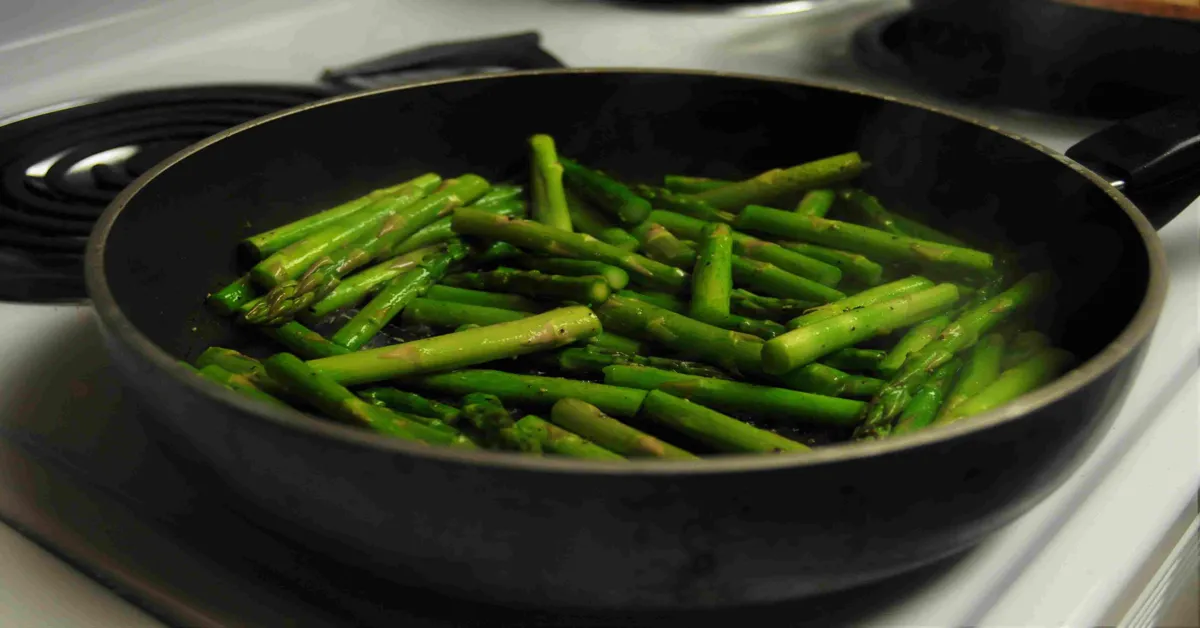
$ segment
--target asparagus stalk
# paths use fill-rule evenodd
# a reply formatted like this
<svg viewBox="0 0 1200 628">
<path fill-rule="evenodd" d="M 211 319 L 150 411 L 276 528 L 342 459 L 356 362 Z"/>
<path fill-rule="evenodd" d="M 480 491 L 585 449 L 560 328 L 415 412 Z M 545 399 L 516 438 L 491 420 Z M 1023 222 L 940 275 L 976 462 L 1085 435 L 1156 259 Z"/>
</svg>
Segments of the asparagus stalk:
<svg viewBox="0 0 1200 628">
<path fill-rule="evenodd" d="M 604 368 L 604 382 L 609 385 L 648 390 L 659 390 L 704 406 L 724 411 L 771 419 L 789 423 L 812 423 L 837 426 L 852 426 L 858 422 L 860 413 L 867 406 L 864 402 L 814 394 L 787 389 L 737 382 L 728 380 L 693 376 L 642 366 L 615 365 Z"/>
<path fill-rule="evenodd" d="M 201 376 L 214 382 L 228 389 L 249 397 L 268 403 L 281 406 L 288 406 L 284 402 L 253 385 L 246 375 L 233 373 L 215 364 L 210 364 L 198 370 Z"/>
<path fill-rule="evenodd" d="M 982 336 L 1024 307 L 1028 307 L 1042 296 L 1050 287 L 1050 277 L 1041 273 L 1032 273 L 998 295 L 966 311 L 945 329 L 938 338 L 907 358 L 902 368 L 873 399 L 862 424 L 855 433 L 859 438 L 871 438 L 886 435 L 896 417 L 910 401 L 912 395 L 937 368 L 949 361 L 959 352 L 972 346 Z"/>
<path fill-rule="evenodd" d="M 482 251 L 476 250 L 469 260 L 473 267 L 480 268 L 485 268 L 507 263 L 525 254 L 520 249 L 506 242 L 498 241 L 489 243 Z"/>
<path fill-rule="evenodd" d="M 242 376 L 241 380 L 270 395 L 278 396 L 286 392 L 280 385 L 269 377 L 259 361 L 234 350 L 215 346 L 206 349 L 195 361 L 195 366 L 199 369 L 214 365 L 231 374 Z"/>
<path fill-rule="evenodd" d="M 637 340 L 609 332 L 601 332 L 601 333 L 586 340 L 589 346 L 596 349 L 612 353 L 622 353 L 630 355 L 639 355 L 647 351 L 643 344 Z"/>
<path fill-rule="evenodd" d="M 727 452 L 772 453 L 809 451 L 808 447 L 774 433 L 760 429 L 705 407 L 659 390 L 653 390 L 647 394 L 639 417 L 678 431 L 719 450 Z"/>
<path fill-rule="evenodd" d="M 455 425 L 460 419 L 460 410 L 450 405 L 426 398 L 418 394 L 399 390 L 395 388 L 372 388 L 360 392 L 358 396 L 377 405 L 382 404 L 390 409 L 417 417 L 421 417 L 440 421 L 447 425 Z"/>
<path fill-rule="evenodd" d="M 747 290 L 738 288 L 733 290 L 731 297 L 731 309 L 734 314 L 754 318 L 776 321 L 792 319 L 821 304 L 813 301 L 760 296 Z"/>
<path fill-rule="evenodd" d="M 413 268 L 443 250 L 439 247 L 430 246 L 417 249 L 363 270 L 348 277 L 342 281 L 322 299 L 316 302 L 306 312 L 311 318 L 320 319 L 337 310 L 356 306 L 390 281 Z"/>
<path fill-rule="evenodd" d="M 448 215 L 420 229 L 379 256 L 381 258 L 388 258 L 405 254 L 412 251 L 450 240 L 455 236 L 452 226 L 452 220 Z M 518 198 L 514 198 L 486 203 L 481 202 L 491 194 L 491 191 L 469 206 L 471 207 L 499 215 L 518 217 L 524 217 L 526 210 L 525 202 Z"/>
<path fill-rule="evenodd" d="M 836 195 L 832 189 L 815 189 L 806 192 L 798 204 L 795 213 L 802 215 L 810 215 L 820 217 L 825 217 L 833 205 Z"/>
<path fill-rule="evenodd" d="M 470 369 L 411 378 L 406 380 L 406 386 L 446 395 L 462 395 L 474 392 L 480 392 L 494 395 L 506 403 L 521 406 L 549 408 L 560 399 L 573 398 L 585 401 L 599 408 L 607 414 L 622 417 L 635 417 L 646 395 L 643 390 L 624 388 L 563 378 L 516 374 L 500 371 Z"/>
<path fill-rule="evenodd" d="M 659 343 L 683 355 L 716 365 L 735 373 L 753 373 L 759 370 L 762 339 L 725 330 L 641 301 L 615 296 L 596 308 L 596 314 L 607 328 L 622 334 Z"/>
<path fill-rule="evenodd" d="M 695 455 L 622 423 L 603 413 L 599 408 L 577 399 L 562 399 L 553 405 L 550 416 L 553 423 L 615 453 L 630 457 L 648 457 L 668 459 L 698 459 Z"/>
<path fill-rule="evenodd" d="M 773 264 L 788 272 L 828 286 L 835 286 L 841 281 L 842 273 L 837 267 L 782 247 L 776 244 L 733 231 L 732 235 L 734 252 L 741 256 L 756 260 Z M 702 240 L 706 225 L 704 221 L 667 211 L 656 210 L 650 214 L 648 220 L 661 225 L 677 237 L 698 242 Z"/>
<path fill-rule="evenodd" d="M 806 216 L 751 204 L 740 213 L 735 225 L 744 230 L 762 232 L 791 240 L 801 240 L 828 247 L 859 253 L 880 261 L 915 263 L 950 272 L 990 273 L 994 267 L 993 256 L 985 252 L 892 234 L 860 225 L 813 216 Z"/>
<path fill-rule="evenodd" d="M 933 287 L 933 282 L 923 277 L 912 276 L 866 290 L 854 295 L 817 308 L 788 322 L 787 326 L 792 330 L 817 323 L 863 307 L 873 305 Z"/>
<path fill-rule="evenodd" d="M 883 266 L 862 255 L 807 243 L 782 241 L 778 245 L 785 248 L 834 266 L 840 269 L 844 277 L 868 286 L 878 285 L 882 281 L 883 273 Z"/>
<path fill-rule="evenodd" d="M 600 321 L 592 311 L 582 305 L 556 309 L 522 319 L 405 343 L 315 360 L 309 363 L 314 370 L 344 385 L 355 385 L 410 375 L 456 369 L 486 362 L 560 347 L 598 334 L 601 330 Z"/>
<path fill-rule="evenodd" d="M 591 205 L 568 189 L 566 193 L 569 213 L 575 230 L 592 236 L 619 249 L 629 252 L 635 251 L 638 247 L 637 239 L 620 227 L 614 225 L 603 215 L 595 209 Z"/>
<path fill-rule="evenodd" d="M 846 298 L 844 293 L 812 280 L 789 273 L 772 264 L 735 255 L 733 262 L 733 271 L 735 284 L 743 286 L 752 291 L 780 298 L 816 301 L 822 303 L 834 302 Z"/>
<path fill-rule="evenodd" d="M 531 176 L 534 202 L 533 209 L 533 216 L 536 221 L 563 230 L 572 231 L 572 224 L 567 205 L 563 184 L 564 168 L 559 162 L 553 137 L 543 134 L 536 134 L 529 139 L 532 157 Z"/>
<path fill-rule="evenodd" d="M 737 217 L 733 213 L 717 210 L 707 203 L 687 194 L 677 194 L 669 190 L 645 185 L 639 185 L 634 187 L 642 197 L 647 199 L 657 209 L 664 209 L 705 222 L 718 222 L 731 223 Z"/>
<path fill-rule="evenodd" d="M 606 175 L 583 166 L 573 160 L 560 156 L 559 160 L 562 165 L 566 182 L 574 188 L 586 199 L 602 210 L 619 219 L 622 224 L 635 225 L 643 222 L 651 210 L 650 203 L 636 194 L 623 184 Z"/>
<path fill-rule="evenodd" d="M 950 316 L 943 314 L 931 318 L 912 327 L 896 344 L 888 353 L 886 357 L 880 362 L 878 372 L 882 375 L 889 378 L 895 375 L 909 355 L 921 349 L 935 339 L 951 322 Z"/>
<path fill-rule="evenodd" d="M 433 285 L 426 293 L 424 298 L 434 300 L 455 303 L 504 309 L 525 312 L 538 312 L 543 311 L 547 308 L 528 298 L 516 295 L 486 292 L 442 285 Z"/>
<path fill-rule="evenodd" d="M 306 359 L 317 359 L 350 353 L 350 350 L 331 342 L 316 332 L 295 321 L 291 321 L 275 327 L 258 327 L 260 331 L 280 344 L 289 351 Z"/>
<path fill-rule="evenodd" d="M 951 423 L 998 407 L 1051 381 L 1068 368 L 1075 358 L 1071 353 L 1059 348 L 1049 347 L 1041 350 L 1023 362 L 1001 373 L 997 379 L 975 395 L 967 399 L 952 409 L 942 423 Z"/>
<path fill-rule="evenodd" d="M 664 187 L 669 190 L 681 194 L 694 194 L 707 191 L 728 185 L 731 181 L 710 178 L 668 174 L 664 176 Z"/>
<path fill-rule="evenodd" d="M 488 191 L 473 202 L 469 206 L 476 208 L 485 208 L 496 206 L 503 205 L 515 200 L 520 200 L 524 190 L 523 186 L 510 184 L 494 184 Z"/>
<path fill-rule="evenodd" d="M 330 338 L 334 343 L 356 351 L 372 338 L 414 299 L 420 296 L 431 286 L 443 278 L 451 265 L 467 255 L 467 246 L 459 242 L 452 242 L 446 251 L 435 254 L 413 269 L 389 281 L 380 292 Z"/>
<path fill-rule="evenodd" d="M 783 374 L 816 360 L 834 351 L 853 346 L 867 339 L 886 334 L 895 329 L 908 326 L 945 311 L 952 307 L 959 297 L 957 286 L 953 284 L 941 284 L 929 289 L 858 309 L 812 324 L 798 328 L 766 342 L 762 351 L 762 369 L 769 374 Z"/>
<path fill-rule="evenodd" d="M 650 258 L 668 265 L 680 268 L 690 268 L 694 263 L 696 253 L 691 246 L 681 241 L 665 227 L 652 220 L 647 220 L 634 229 L 633 233 L 640 243 L 640 248 Z"/>
<path fill-rule="evenodd" d="M 833 397 L 853 397 L 870 398 L 882 388 L 885 382 L 874 378 L 849 374 L 827 365 L 816 363 L 811 363 L 777 377 L 782 384 L 791 389 L 806 392 Z"/>
<path fill-rule="evenodd" d="M 600 241 L 586 234 L 566 232 L 534 222 L 494 215 L 463 207 L 455 212 L 453 222 L 456 233 L 506 241 L 521 248 L 554 256 L 564 256 L 607 263 L 624 269 L 634 277 L 641 278 L 670 290 L 682 289 L 689 282 L 687 273 L 637 254 L 625 251 Z"/>
<path fill-rule="evenodd" d="M 515 422 L 500 400 L 493 395 L 475 392 L 467 394 L 463 397 L 461 414 L 466 419 L 466 423 L 473 427 L 481 442 L 491 448 L 500 448 L 535 453 L 541 451 L 540 443 L 527 435 L 519 433 L 515 428 Z"/>
<path fill-rule="evenodd" d="M 586 276 L 582 277 L 548 274 L 537 271 L 523 271 L 504 268 L 491 271 L 462 273 L 448 276 L 442 281 L 447 286 L 487 291 L 508 292 L 531 298 L 542 298 L 591 305 L 602 302 L 610 296 L 611 290 L 605 280 L 597 276 Z"/>
<path fill-rule="evenodd" d="M 718 369 L 701 363 L 654 356 L 646 356 L 624 353 L 612 353 L 598 350 L 592 348 L 569 348 L 559 352 L 555 359 L 556 366 L 564 372 L 575 374 L 602 375 L 605 367 L 613 365 L 632 365 L 647 366 L 674 372 L 705 377 L 726 379 L 728 376 Z"/>
<path fill-rule="evenodd" d="M 379 200 L 407 192 L 413 181 L 407 181 L 400 184 L 375 190 L 368 194 L 346 202 L 331 208 L 247 238 L 242 242 L 242 246 L 257 260 L 261 260 L 288 246 L 340 221 L 344 218 L 356 213 Z M 440 180 L 430 179 L 426 193 L 436 187 Z"/>
<path fill-rule="evenodd" d="M 539 271 L 546 274 L 579 277 L 599 276 L 604 280 L 612 290 L 621 290 L 627 286 L 630 278 L 626 271 L 618 267 L 612 265 L 594 261 L 552 257 L 540 257 L 528 255 L 522 255 L 507 261 L 508 264 L 527 270 Z"/>
<path fill-rule="evenodd" d="M 850 180 L 860 174 L 864 167 L 859 153 L 852 152 L 794 166 L 790 168 L 765 172 L 753 178 L 694 195 L 719 210 L 736 211 L 749 204 L 764 203 L 788 194 L 793 194 Z"/>
<path fill-rule="evenodd" d="M 564 429 L 533 415 L 529 415 L 516 422 L 516 430 L 524 437 L 537 443 L 542 450 L 566 457 L 596 460 L 625 460 L 625 458 Z"/>
<path fill-rule="evenodd" d="M 774 338 L 787 332 L 786 327 L 772 321 L 755 319 L 733 314 L 717 318 L 709 319 L 709 323 L 722 328 L 747 334 L 766 340 Z"/>
<path fill-rule="evenodd" d="M 877 198 L 868 194 L 862 190 L 853 188 L 842 191 L 841 196 L 864 217 L 866 222 L 870 223 L 879 229 L 892 233 L 955 246 L 967 246 L 962 241 L 917 221 L 894 213 L 884 208 Z"/>
<path fill-rule="evenodd" d="M 996 380 L 1002 370 L 1001 362 L 1004 355 L 1005 341 L 1003 334 L 991 333 L 986 336 L 974 347 L 968 360 L 962 369 L 960 376 L 944 402 L 934 423 L 943 423 L 950 420 L 952 411 L 965 400 L 974 396 Z"/>
<path fill-rule="evenodd" d="M 413 441 L 464 448 L 475 448 L 474 443 L 456 431 L 452 432 L 424 425 L 405 416 L 382 407 L 376 406 L 361 399 L 345 388 L 315 370 L 308 364 L 291 354 L 281 353 L 268 358 L 263 364 L 269 375 L 287 388 L 290 393 L 304 400 L 332 418 L 341 422 L 367 428 L 391 436 Z"/>
<path fill-rule="evenodd" d="M 401 322 L 407 326 L 417 326 L 421 325 L 437 328 L 458 328 L 464 325 L 484 326 L 513 321 L 528 317 L 530 313 L 491 307 L 470 305 L 425 298 L 416 298 L 401 312 Z"/>
<path fill-rule="evenodd" d="M 441 177 L 431 173 L 412 179 L 393 194 L 375 199 L 366 206 L 335 221 L 298 241 L 291 244 L 265 258 L 252 269 L 251 276 L 255 282 L 269 288 L 297 277 L 321 257 L 352 243 L 379 227 L 392 216 L 424 197 L 441 183 Z"/>
<path fill-rule="evenodd" d="M 932 423 L 939 410 L 952 383 L 961 366 L 961 361 L 955 358 L 939 367 L 927 382 L 922 385 L 914 394 L 911 400 L 897 420 L 896 424 L 890 435 L 900 435 L 916 431 Z"/>
<path fill-rule="evenodd" d="M 1017 332 L 1014 336 L 1011 345 L 1005 354 L 1000 365 L 1002 369 L 1008 369 L 1027 360 L 1035 354 L 1051 345 L 1050 339 L 1044 334 L 1035 330 Z"/>
<path fill-rule="evenodd" d="M 834 352 L 822 358 L 821 363 L 827 366 L 846 371 L 877 372 L 880 362 L 888 355 L 885 351 L 868 349 L 846 348 Z"/>
<path fill-rule="evenodd" d="M 689 313 L 692 318 L 720 326 L 717 322 L 730 317 L 730 298 L 733 287 L 732 272 L 733 245 L 732 230 L 724 223 L 710 223 L 703 231 L 699 250 L 692 275 L 692 292 Z"/>
<path fill-rule="evenodd" d="M 209 295 L 207 302 L 218 313 L 224 315 L 236 314 L 241 306 L 255 298 L 255 292 L 249 274 L 243 276 L 216 292 Z"/>
<path fill-rule="evenodd" d="M 629 290 L 621 290 L 616 293 L 617 296 L 640 301 L 680 314 L 686 314 L 688 307 L 687 303 L 670 294 L 659 292 L 646 291 L 640 292 Z"/>
</svg>

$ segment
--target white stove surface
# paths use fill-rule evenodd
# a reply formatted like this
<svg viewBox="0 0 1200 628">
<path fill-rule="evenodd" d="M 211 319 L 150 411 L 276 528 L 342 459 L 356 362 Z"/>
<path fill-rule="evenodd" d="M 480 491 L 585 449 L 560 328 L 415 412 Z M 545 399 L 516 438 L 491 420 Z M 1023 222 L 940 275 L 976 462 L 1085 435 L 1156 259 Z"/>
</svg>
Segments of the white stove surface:
<svg viewBox="0 0 1200 628">
<path fill-rule="evenodd" d="M 855 68 L 846 43 L 855 27 L 874 16 L 906 6 L 903 1 L 857 2 L 806 14 L 756 18 L 641 11 L 583 0 L 438 0 L 328 0 L 303 3 L 273 0 L 216 3 L 220 10 L 189 3 L 124 0 L 78 17 L 54 13 L 79 3 L 43 2 L 15 28 L 0 7 L 0 117 L 60 101 L 129 89 L 228 81 L 310 82 L 322 69 L 425 43 L 530 30 L 541 31 L 545 47 L 569 65 L 704 68 L 796 77 L 917 98 L 971 114 L 1061 150 L 1101 125 L 1094 122 L 967 106 L 934 98 Z M 1084 465 L 1056 494 L 900 600 L 880 605 L 869 623 L 884 625 L 959 626 L 1096 625 L 1171 524 L 1198 494 L 1200 473 L 1200 203 L 1194 203 L 1161 233 L 1171 266 L 1171 291 L 1144 365 L 1104 441 Z M 94 360 L 101 349 L 95 341 L 64 346 L 62 337 L 95 336 L 90 308 L 84 306 L 0 305 L 0 415 L 60 412 L 53 395 L 85 396 L 103 405 L 106 393 L 67 375 L 30 378 L 27 365 L 55 359 Z M 154 620 L 85 579 L 0 524 L 0 625 L 110 626 L 156 625 Z M 76 355 L 61 356 L 67 346 L 76 347 Z"/>
</svg>

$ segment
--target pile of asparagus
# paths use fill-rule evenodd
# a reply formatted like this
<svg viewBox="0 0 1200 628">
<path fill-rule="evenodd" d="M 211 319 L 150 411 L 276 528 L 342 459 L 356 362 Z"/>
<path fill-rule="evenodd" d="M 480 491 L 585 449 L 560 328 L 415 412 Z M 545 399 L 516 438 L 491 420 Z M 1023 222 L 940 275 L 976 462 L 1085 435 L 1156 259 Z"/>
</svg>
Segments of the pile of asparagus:
<svg viewBox="0 0 1200 628">
<path fill-rule="evenodd" d="M 193 363 L 200 375 L 266 403 L 284 404 L 393 437 L 426 444 L 613 460 L 640 457 L 687 459 L 710 453 L 808 451 L 815 441 L 802 430 L 823 430 L 835 439 L 877 439 L 954 422 L 997 407 L 1050 381 L 1071 365 L 1072 357 L 1029 324 L 1031 308 L 1049 293 L 1051 278 L 1042 273 L 1021 274 L 945 232 L 889 210 L 853 182 L 869 166 L 853 151 L 734 182 L 668 174 L 661 186 L 629 183 L 558 154 L 551 136 L 530 137 L 529 199 L 522 185 L 491 183 L 472 173 L 448 179 L 429 173 L 246 239 L 243 246 L 258 260 L 248 273 L 207 298 L 212 308 L 266 334 L 283 351 L 256 359 L 226 347 L 210 347 Z"/>
</svg>

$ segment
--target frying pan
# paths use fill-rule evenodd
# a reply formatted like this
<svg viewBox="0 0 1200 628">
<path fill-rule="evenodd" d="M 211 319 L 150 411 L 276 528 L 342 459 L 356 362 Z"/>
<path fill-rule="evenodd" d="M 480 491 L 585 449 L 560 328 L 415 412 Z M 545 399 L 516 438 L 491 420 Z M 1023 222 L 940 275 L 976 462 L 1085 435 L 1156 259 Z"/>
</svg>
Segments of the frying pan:
<svg viewBox="0 0 1200 628">
<path fill-rule="evenodd" d="M 308 547 L 400 582 L 491 602 L 538 606 L 679 609 L 783 600 L 843 589 L 910 570 L 962 551 L 1029 508 L 1058 485 L 1093 447 L 1128 387 L 1163 304 L 1167 283 L 1164 254 L 1150 221 L 1104 177 L 1031 142 L 941 111 L 891 98 L 779 79 L 688 71 L 554 70 L 450 80 L 337 97 L 256 120 L 194 145 L 157 166 L 124 192 L 103 215 L 89 243 L 86 280 L 116 366 L 158 411 L 165 445 L 198 462 L 247 516 Z M 496 181 L 525 176 L 524 140 L 536 131 L 555 135 L 561 152 L 632 179 L 650 180 L 670 171 L 731 178 L 857 148 L 872 164 L 862 184 L 905 210 L 937 219 L 981 242 L 1008 242 L 1028 267 L 1052 267 L 1061 284 L 1039 316 L 1056 342 L 1080 356 L 1079 366 L 1050 385 L 970 421 L 881 442 L 836 444 L 799 456 L 722 456 L 692 464 L 633 461 L 620 467 L 574 460 L 424 448 L 250 400 L 195 377 L 177 363 L 214 344 L 260 350 L 258 336 L 206 311 L 204 296 L 236 276 L 235 245 L 249 235 L 421 172 L 475 172 Z M 1197 107 L 1180 107 L 1167 127 L 1153 114 L 1106 131 L 1079 146 L 1079 156 L 1160 200 L 1196 193 L 1195 157 L 1184 140 L 1196 134 Z M 1144 206 L 1160 225 L 1184 204 Z M 1114 142 L 1124 147 L 1103 161 Z"/>
</svg>

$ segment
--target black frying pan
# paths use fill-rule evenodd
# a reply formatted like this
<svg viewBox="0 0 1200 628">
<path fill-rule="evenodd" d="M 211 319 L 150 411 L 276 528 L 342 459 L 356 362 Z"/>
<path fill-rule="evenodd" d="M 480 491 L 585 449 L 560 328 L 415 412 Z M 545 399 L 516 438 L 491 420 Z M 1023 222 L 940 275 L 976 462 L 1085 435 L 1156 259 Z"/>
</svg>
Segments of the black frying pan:
<svg viewBox="0 0 1200 628">
<path fill-rule="evenodd" d="M 695 72 L 565 70 L 454 80 L 340 97 L 263 118 L 203 141 L 158 166 L 123 193 L 102 217 L 88 248 L 88 285 L 118 367 L 158 408 L 169 444 L 201 461 L 253 517 L 319 550 L 404 582 L 497 602 L 540 605 L 680 608 L 778 600 L 837 590 L 909 570 L 961 551 L 1026 510 L 1058 485 L 1094 445 L 1126 390 L 1163 303 L 1167 282 L 1163 251 L 1149 221 L 1107 180 L 1032 143 L 948 114 L 897 100 L 783 80 Z M 1083 359 L 1079 366 L 1051 385 L 970 421 L 883 442 L 829 446 L 804 456 L 729 456 L 697 463 L 632 462 L 619 468 L 572 460 L 422 448 L 246 399 L 195 377 L 175 362 L 214 344 L 248 347 L 256 337 L 208 313 L 202 299 L 237 273 L 233 252 L 241 238 L 420 172 L 476 172 L 494 180 L 525 176 L 524 139 L 536 131 L 555 135 L 561 151 L 629 178 L 654 179 L 670 171 L 731 178 L 857 148 L 873 163 L 863 185 L 911 211 L 935 214 L 982 242 L 1008 241 L 1031 267 L 1050 265 L 1063 283 L 1043 315 L 1055 340 Z M 1178 179 L 1195 161 L 1160 161 L 1123 179 L 1161 192 L 1195 186 L 1199 177 Z M 1108 133 L 1127 143 L 1197 131 L 1194 107 L 1164 136 L 1152 117 Z M 1080 157 L 1099 157 L 1110 143 L 1101 135 Z"/>
</svg>

